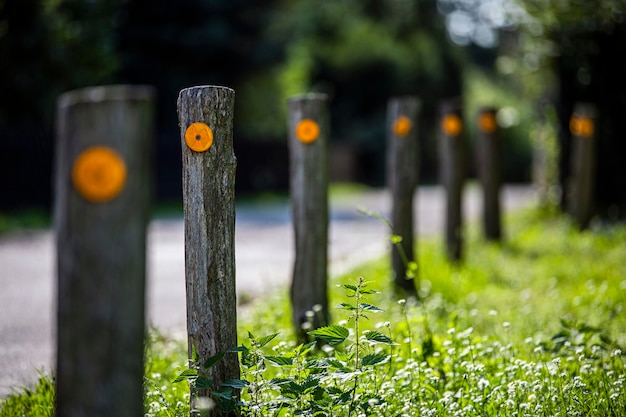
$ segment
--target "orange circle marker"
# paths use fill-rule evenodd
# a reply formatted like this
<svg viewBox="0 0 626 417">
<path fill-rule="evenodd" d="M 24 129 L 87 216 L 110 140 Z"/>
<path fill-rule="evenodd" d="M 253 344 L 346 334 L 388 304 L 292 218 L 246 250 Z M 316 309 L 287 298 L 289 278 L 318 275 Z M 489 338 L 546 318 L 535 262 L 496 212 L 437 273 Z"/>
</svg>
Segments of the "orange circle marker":
<svg viewBox="0 0 626 417">
<path fill-rule="evenodd" d="M 395 121 L 393 125 L 393 131 L 397 136 L 402 137 L 406 137 L 409 133 L 411 131 L 412 125 L 411 121 L 408 117 L 401 115 Z"/>
<path fill-rule="evenodd" d="M 478 125 L 481 130 L 486 133 L 490 134 L 496 131 L 497 125 L 496 121 L 495 116 L 492 112 L 482 112 L 479 116 L 478 121 Z"/>
<path fill-rule="evenodd" d="M 306 144 L 312 143 L 318 138 L 320 130 L 318 124 L 314 121 L 310 119 L 302 119 L 298 124 L 295 129 L 296 137 L 302 142 Z"/>
<path fill-rule="evenodd" d="M 586 137 L 587 138 L 592 136 L 595 128 L 593 120 L 587 117 L 575 115 L 574 114 L 570 120 L 569 128 L 570 126 L 570 131 L 573 135 L 578 136 Z"/>
<path fill-rule="evenodd" d="M 441 128 L 444 133 L 450 136 L 457 136 L 461 133 L 463 126 L 461 119 L 455 114 L 451 113 L 444 116 L 441 123 Z"/>
<path fill-rule="evenodd" d="M 185 142 L 189 148 L 196 152 L 203 152 L 207 150 L 212 146 L 213 140 L 213 133 L 209 126 L 203 123 L 197 122 L 191 124 L 187 129 L 185 133 Z"/>
<path fill-rule="evenodd" d="M 72 171 L 72 180 L 76 189 L 82 197 L 89 201 L 97 203 L 105 202 L 114 199 L 122 190 L 126 181 L 126 166 L 122 158 L 111 148 L 100 146 L 94 146 L 82 152 L 77 158 L 74 163 Z"/>
</svg>

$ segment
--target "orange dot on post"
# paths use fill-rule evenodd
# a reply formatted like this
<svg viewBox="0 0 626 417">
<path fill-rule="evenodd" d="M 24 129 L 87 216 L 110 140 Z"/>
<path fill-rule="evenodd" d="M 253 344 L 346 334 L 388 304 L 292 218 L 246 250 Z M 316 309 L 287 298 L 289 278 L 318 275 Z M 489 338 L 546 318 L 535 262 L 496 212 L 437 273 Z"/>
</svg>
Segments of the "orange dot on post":
<svg viewBox="0 0 626 417">
<path fill-rule="evenodd" d="M 587 138 L 592 136 L 594 132 L 594 125 L 593 120 L 587 117 L 577 115 L 573 115 L 570 121 L 570 131 L 573 135 L 578 136 L 587 137 Z"/>
<path fill-rule="evenodd" d="M 409 133 L 412 127 L 411 121 L 408 117 L 401 115 L 395 121 L 393 125 L 393 130 L 394 134 L 400 137 L 406 137 Z"/>
<path fill-rule="evenodd" d="M 318 137 L 320 132 L 319 125 L 314 121 L 310 119 L 303 119 L 296 125 L 295 132 L 297 137 L 302 143 L 308 144 L 314 142 Z"/>
<path fill-rule="evenodd" d="M 82 152 L 77 158 L 74 163 L 72 171 L 72 181 L 79 194 L 88 201 L 99 203 L 105 202 L 114 199 L 122 190 L 126 181 L 126 166 L 122 158 L 113 149 L 102 146 L 94 146 Z"/>
<path fill-rule="evenodd" d="M 461 133 L 463 126 L 461 119 L 455 114 L 451 113 L 444 116 L 441 123 L 441 128 L 444 133 L 450 136 L 457 136 Z"/>
<path fill-rule="evenodd" d="M 185 133 L 185 142 L 189 148 L 196 152 L 203 152 L 207 150 L 212 146 L 213 140 L 213 133 L 209 126 L 205 124 L 200 122 L 196 122 L 191 124 L 187 129 Z"/>
<path fill-rule="evenodd" d="M 478 119 L 478 125 L 481 130 L 486 133 L 490 134 L 496 131 L 497 125 L 496 121 L 495 116 L 493 112 L 487 111 L 489 112 L 481 112 Z"/>
</svg>

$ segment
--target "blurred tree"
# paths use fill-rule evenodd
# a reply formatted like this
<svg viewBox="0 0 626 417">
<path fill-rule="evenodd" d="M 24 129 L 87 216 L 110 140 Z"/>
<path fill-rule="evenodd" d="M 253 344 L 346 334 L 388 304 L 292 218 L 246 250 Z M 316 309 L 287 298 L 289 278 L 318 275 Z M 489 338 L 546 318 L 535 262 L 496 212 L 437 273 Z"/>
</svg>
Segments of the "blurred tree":
<svg viewBox="0 0 626 417">
<path fill-rule="evenodd" d="M 386 107 L 389 96 L 411 94 L 421 97 L 424 104 L 420 126 L 423 152 L 427 158 L 423 171 L 431 172 L 435 151 L 433 132 L 437 105 L 440 99 L 460 95 L 462 91 L 461 68 L 464 52 L 447 40 L 444 23 L 433 0 L 408 1 L 404 0 L 338 0 L 331 2 L 321 2 L 313 0 L 286 1 L 272 23 L 269 34 L 287 44 L 286 59 L 279 74 L 283 100 L 290 95 L 311 91 L 327 93 L 331 98 L 331 106 L 333 137 L 335 141 L 354 145 L 361 153 L 361 168 L 360 179 L 375 184 L 382 184 L 384 171 L 384 148 Z"/>
<path fill-rule="evenodd" d="M 626 0 L 574 1 L 520 0 L 528 15 L 523 21 L 520 43 L 520 67 L 531 74 L 527 81 L 533 80 L 532 75 L 540 75 L 544 78 L 548 71 L 556 81 L 552 97 L 557 105 L 560 129 L 559 139 L 561 147 L 560 178 L 562 193 L 561 204 L 565 206 L 570 165 L 570 141 L 569 122 L 576 101 L 593 102 L 598 110 L 596 129 L 598 144 L 595 194 L 598 214 L 604 217 L 626 217 L 626 166 L 623 162 L 626 157 L 626 143 L 623 139 L 623 110 L 626 106 L 626 57 L 624 46 L 626 42 Z M 543 94 L 535 82 L 536 95 Z"/>
<path fill-rule="evenodd" d="M 113 39 L 115 32 L 116 8 L 120 1 L 96 0 L 88 2 L 76 0 L 0 0 L 0 187 L 3 197 L 0 202 L 0 209 L 11 209 L 29 206 L 49 208 L 51 201 L 51 173 L 54 135 L 53 126 L 57 96 L 65 91 L 92 84 L 107 82 L 113 79 L 116 63 Z"/>
<path fill-rule="evenodd" d="M 180 90 L 191 86 L 208 84 L 227 86 L 237 91 L 280 57 L 280 47 L 266 40 L 263 35 L 263 28 L 268 24 L 273 8 L 272 2 L 257 0 L 173 0 L 156 2 L 147 0 L 129 0 L 123 11 L 117 46 L 121 61 L 120 78 L 127 82 L 158 85 L 161 104 L 159 108 L 159 119 L 164 126 L 176 126 L 176 114 L 172 110 Z M 236 102 L 242 100 L 238 95 Z"/>
</svg>

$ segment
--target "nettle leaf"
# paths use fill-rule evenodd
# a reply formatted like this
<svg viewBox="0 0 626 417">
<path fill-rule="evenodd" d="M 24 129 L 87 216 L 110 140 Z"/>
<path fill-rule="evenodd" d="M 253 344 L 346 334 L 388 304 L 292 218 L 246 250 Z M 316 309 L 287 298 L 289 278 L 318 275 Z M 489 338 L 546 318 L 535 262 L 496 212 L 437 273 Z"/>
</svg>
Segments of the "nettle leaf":
<svg viewBox="0 0 626 417">
<path fill-rule="evenodd" d="M 374 353 L 376 354 L 371 354 L 364 356 L 361 360 L 361 365 L 364 366 L 371 366 L 379 364 L 387 361 L 390 357 L 390 356 L 384 353 Z"/>
<path fill-rule="evenodd" d="M 210 368 L 218 362 L 224 357 L 225 353 L 221 352 L 206 359 L 203 365 L 204 369 L 208 369 Z"/>
<path fill-rule="evenodd" d="M 355 285 L 345 284 L 338 284 L 337 286 L 341 288 L 343 288 L 357 293 L 358 289 Z"/>
<path fill-rule="evenodd" d="M 337 325 L 330 325 L 308 332 L 308 334 L 321 339 L 327 342 L 332 346 L 337 346 L 345 341 L 345 339 L 349 336 L 349 332 L 347 328 Z"/>
<path fill-rule="evenodd" d="M 195 387 L 199 389 L 210 388 L 212 385 L 212 380 L 209 379 L 203 376 L 199 376 L 195 381 Z"/>
<path fill-rule="evenodd" d="M 339 360 L 344 362 L 345 363 L 352 361 L 355 355 L 353 351 L 351 352 L 347 352 L 335 351 L 335 357 Z"/>
<path fill-rule="evenodd" d="M 221 398 L 225 400 L 230 400 L 232 397 L 232 390 L 227 388 L 218 391 L 214 391 L 213 390 L 212 395 L 218 398 Z"/>
<path fill-rule="evenodd" d="M 280 333 L 276 333 L 262 337 L 261 338 L 257 340 L 259 347 L 262 347 L 266 345 L 278 335 Z"/>
<path fill-rule="evenodd" d="M 354 305 L 347 303 L 342 303 L 338 305 L 337 308 L 346 310 L 351 311 L 356 310 L 356 308 Z"/>
<path fill-rule="evenodd" d="M 191 358 L 192 362 L 197 363 L 199 360 L 199 355 L 194 345 L 192 343 L 191 349 L 192 347 L 192 351 Z"/>
<path fill-rule="evenodd" d="M 272 378 L 269 382 L 272 384 L 277 385 L 281 385 L 292 381 L 288 378 Z"/>
<path fill-rule="evenodd" d="M 372 294 L 376 294 L 380 293 L 379 291 L 372 289 L 367 289 L 369 290 L 363 289 L 360 290 L 361 294 L 365 294 L 367 295 Z"/>
<path fill-rule="evenodd" d="M 306 344 L 301 344 L 296 347 L 296 354 L 301 355 L 311 350 L 317 343 L 318 342 L 314 341 Z"/>
<path fill-rule="evenodd" d="M 383 312 L 385 310 L 383 310 L 378 307 L 371 304 L 366 303 L 362 303 L 358 306 L 363 310 L 370 311 L 375 313 L 379 312 Z"/>
<path fill-rule="evenodd" d="M 306 362 L 306 368 L 313 370 L 318 370 L 327 369 L 330 365 L 329 361 L 325 358 L 315 358 L 311 359 L 307 359 Z"/>
<path fill-rule="evenodd" d="M 370 330 L 370 331 L 365 332 L 365 337 L 368 341 L 376 343 L 380 343 L 388 345 L 395 345 L 396 343 L 389 337 L 379 332 L 374 330 Z"/>
<path fill-rule="evenodd" d="M 233 379 L 225 381 L 221 385 L 221 387 L 229 387 L 235 389 L 242 389 L 246 387 L 249 383 L 248 381 L 237 379 Z"/>
<path fill-rule="evenodd" d="M 176 383 L 181 382 L 185 380 L 191 380 L 196 378 L 199 372 L 195 369 L 186 369 L 173 380 L 172 383 Z"/>
<path fill-rule="evenodd" d="M 279 366 L 289 366 L 293 364 L 293 359 L 292 357 L 280 356 L 265 356 L 265 360 L 266 359 L 272 363 Z"/>
<path fill-rule="evenodd" d="M 244 352 L 249 351 L 249 348 L 247 346 L 243 345 L 232 348 L 226 351 L 226 353 L 233 353 Z"/>
</svg>

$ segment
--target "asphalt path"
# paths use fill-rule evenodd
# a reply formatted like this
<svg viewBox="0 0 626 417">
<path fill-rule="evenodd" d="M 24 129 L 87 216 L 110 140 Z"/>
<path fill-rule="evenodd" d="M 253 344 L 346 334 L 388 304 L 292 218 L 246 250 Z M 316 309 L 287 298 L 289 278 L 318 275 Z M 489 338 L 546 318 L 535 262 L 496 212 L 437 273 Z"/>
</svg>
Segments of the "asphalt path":
<svg viewBox="0 0 626 417">
<path fill-rule="evenodd" d="M 51 230 L 15 232 L 0 238 L 0 374 L 0 397 L 34 384 L 40 372 L 51 373 L 55 360 L 55 254 L 54 236 Z M 237 291 L 239 300 L 253 299 L 269 291 L 287 291 L 294 256 L 293 243 L 293 229 L 289 204 L 276 202 L 261 205 L 241 204 L 236 207 L 235 247 Z M 148 231 L 147 266 L 147 319 L 150 326 L 175 337 L 184 337 L 186 333 L 185 283 L 184 272 L 184 235 L 182 218 L 157 218 L 150 223 Z M 329 253 L 329 271 L 332 277 L 346 272 L 363 262 L 385 256 L 389 249 L 389 230 L 381 220 L 363 214 L 358 208 L 370 210 L 388 218 L 390 202 L 388 193 L 382 189 L 330 198 Z M 422 236 L 439 234 L 443 231 L 444 195 L 440 186 L 419 187 L 415 195 L 416 234 Z M 507 185 L 502 190 L 501 199 L 504 210 L 511 210 L 535 203 L 535 193 L 529 185 Z M 481 210 L 479 188 L 465 187 L 463 214 L 465 219 L 475 219 Z"/>
</svg>

